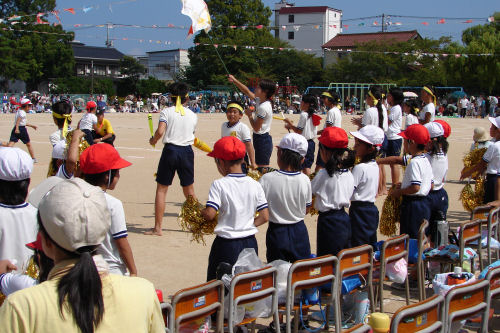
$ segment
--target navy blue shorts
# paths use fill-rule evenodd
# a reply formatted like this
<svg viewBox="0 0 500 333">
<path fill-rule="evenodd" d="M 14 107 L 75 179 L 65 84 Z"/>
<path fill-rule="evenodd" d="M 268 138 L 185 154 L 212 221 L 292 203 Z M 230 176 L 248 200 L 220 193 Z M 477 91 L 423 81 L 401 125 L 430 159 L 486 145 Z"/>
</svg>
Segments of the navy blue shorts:
<svg viewBox="0 0 500 333">
<path fill-rule="evenodd" d="M 256 253 L 258 254 L 258 247 L 256 239 L 254 235 L 243 238 L 228 239 L 217 236 L 212 244 L 211 250 L 210 252 L 207 273 L 207 282 L 216 278 L 217 267 L 221 263 L 229 263 L 231 266 L 235 264 L 241 251 L 246 248 L 254 248 Z"/>
<path fill-rule="evenodd" d="M 387 145 L 385 150 L 385 154 L 387 157 L 390 156 L 400 156 L 401 152 L 402 145 L 403 139 L 401 138 L 402 139 L 388 140 L 387 141 Z"/>
<path fill-rule="evenodd" d="M 430 206 L 431 212 L 431 216 L 429 222 L 429 228 L 428 230 L 432 240 L 435 236 L 437 232 L 437 221 L 443 219 L 443 216 L 446 221 L 446 217 L 449 204 L 448 195 L 446 191 L 443 186 L 440 190 L 430 191 L 427 197 Z"/>
<path fill-rule="evenodd" d="M 484 193 L 484 204 L 488 203 L 495 200 L 496 196 L 495 189 L 497 181 L 498 175 L 494 174 L 487 174 L 486 177 L 486 181 L 484 187 L 485 192 Z"/>
<path fill-rule="evenodd" d="M 22 143 L 26 144 L 30 142 L 30 139 L 27 131 L 26 126 L 19 126 L 19 132 L 21 133 L 15 133 L 15 127 L 12 129 L 11 134 L 9 141 L 12 142 L 17 142 L 21 139 Z"/>
<path fill-rule="evenodd" d="M 255 163 L 258 165 L 270 165 L 270 159 L 273 149 L 272 138 L 269 133 L 259 134 L 253 133 L 253 144 L 255 152 Z"/>
<path fill-rule="evenodd" d="M 86 141 L 87 141 L 89 145 L 93 145 L 94 143 L 94 138 L 93 131 L 91 130 L 86 129 L 82 129 L 82 131 L 85 135 L 84 137 Z"/>
<path fill-rule="evenodd" d="M 293 263 L 298 260 L 310 258 L 311 250 L 307 228 L 303 220 L 293 224 L 280 224 L 269 222 L 269 223 L 266 235 L 266 257 L 268 263 L 275 260 L 279 259 Z"/>
<path fill-rule="evenodd" d="M 351 201 L 351 205 L 349 209 L 349 214 L 351 225 L 352 234 L 351 237 L 351 247 L 361 246 L 366 244 L 375 246 L 377 239 L 377 230 L 379 222 L 379 212 L 374 203 L 363 201 Z"/>
<path fill-rule="evenodd" d="M 348 215 L 343 208 L 339 210 L 332 210 L 325 212 L 321 212 L 319 213 L 317 229 L 317 256 L 321 256 L 329 254 L 336 256 L 339 251 L 350 247 L 351 227 L 349 215 Z"/>
<path fill-rule="evenodd" d="M 194 154 L 191 146 L 179 146 L 171 144 L 165 144 L 159 163 L 157 173 L 156 182 L 166 186 L 171 186 L 176 170 L 177 171 L 180 181 L 181 186 L 185 187 L 194 184 Z"/>
<path fill-rule="evenodd" d="M 381 147 L 380 148 L 380 152 L 379 156 L 382 157 L 386 157 L 386 153 L 388 145 L 388 140 L 386 135 L 384 133 L 384 140 Z"/>
<path fill-rule="evenodd" d="M 314 140 L 310 139 L 312 140 L 307 140 L 308 144 L 308 149 L 305 157 L 304 162 L 302 166 L 303 170 L 305 168 L 311 168 L 311 167 L 314 162 L 315 144 Z"/>
<path fill-rule="evenodd" d="M 431 212 L 429 202 L 426 196 L 408 196 L 404 195 L 401 207 L 400 228 L 400 234 L 407 234 L 414 239 L 418 239 L 418 235 L 419 229 L 423 221 L 423 219 L 430 220 Z"/>
</svg>

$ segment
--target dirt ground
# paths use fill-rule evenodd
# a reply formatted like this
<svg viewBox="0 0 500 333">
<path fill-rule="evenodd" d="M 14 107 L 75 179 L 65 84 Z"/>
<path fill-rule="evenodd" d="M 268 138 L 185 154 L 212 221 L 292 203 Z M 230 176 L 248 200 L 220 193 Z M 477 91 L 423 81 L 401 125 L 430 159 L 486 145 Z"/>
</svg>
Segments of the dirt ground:
<svg viewBox="0 0 500 333">
<path fill-rule="evenodd" d="M 182 231 L 177 221 L 177 217 L 184 197 L 177 177 L 169 189 L 166 200 L 166 209 L 163 222 L 163 237 L 147 236 L 142 234 L 154 225 L 154 200 L 156 183 L 154 177 L 161 153 L 162 143 L 153 148 L 148 144 L 149 132 L 146 114 L 105 114 L 112 124 L 117 136 L 115 145 L 122 157 L 131 162 L 132 166 L 121 171 L 121 177 L 116 189 L 109 193 L 122 200 L 125 210 L 129 235 L 129 241 L 132 247 L 139 275 L 153 282 L 157 288 L 162 290 L 165 296 L 170 295 L 182 288 L 205 282 L 208 257 L 213 236 L 205 237 L 206 245 L 191 242 L 189 233 Z M 465 184 L 459 182 L 459 174 L 462 167 L 462 158 L 469 149 L 474 128 L 480 126 L 488 130 L 490 124 L 487 119 L 455 119 L 446 119 L 452 127 L 452 133 L 448 140 L 451 146 L 448 153 L 449 169 L 445 187 L 449 195 L 448 221 L 459 222 L 469 219 L 469 213 L 464 211 L 459 200 L 459 193 Z M 51 148 L 48 137 L 56 128 L 50 114 L 28 114 L 28 123 L 38 125 L 38 130 L 28 129 L 38 161 L 34 168 L 31 188 L 45 179 L 51 154 Z M 207 157 L 205 153 L 195 148 L 195 192 L 201 202 L 206 202 L 211 182 L 220 177 L 212 158 Z M 226 120 L 224 114 L 199 114 L 196 136 L 211 145 L 220 137 L 220 125 Z M 391 313 L 404 304 L 401 297 L 403 293 L 392 291 L 388 286 L 384 295 L 386 304 L 385 311 Z M 0 141 L 8 140 L 14 121 L 14 114 L 0 114 Z M 275 146 L 287 131 L 280 120 L 273 120 L 271 133 Z M 316 217 L 307 216 L 305 220 L 309 232 L 312 251 L 316 249 Z M 265 234 L 267 226 L 260 226 L 257 236 L 260 258 L 265 260 Z M 351 116 L 344 115 L 342 121 L 343 128 L 348 131 L 353 131 L 354 127 L 351 123 Z M 274 149 L 270 164 L 276 168 L 276 149 Z M 78 114 L 73 117 L 73 125 L 76 126 L 82 114 Z M 379 198 L 376 203 L 380 211 L 385 197 Z M 386 167 L 388 184 L 390 180 L 390 169 Z M 154 124 L 158 121 L 159 114 L 153 114 Z M 299 116 L 292 114 L 291 118 L 296 122 Z M 16 146 L 26 150 L 25 146 L 19 142 Z M 500 321 L 496 320 L 494 327 L 500 327 Z M 412 292 L 412 302 L 417 296 Z M 248 124 L 246 117 L 242 120 Z M 350 147 L 354 144 L 351 138 Z"/>
</svg>

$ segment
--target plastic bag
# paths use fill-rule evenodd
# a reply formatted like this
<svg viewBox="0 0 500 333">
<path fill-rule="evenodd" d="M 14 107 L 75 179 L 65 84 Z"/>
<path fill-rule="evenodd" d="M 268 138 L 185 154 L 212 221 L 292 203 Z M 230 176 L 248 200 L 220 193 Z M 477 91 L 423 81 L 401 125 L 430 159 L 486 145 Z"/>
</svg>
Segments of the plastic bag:
<svg viewBox="0 0 500 333">
<path fill-rule="evenodd" d="M 394 262 L 388 263 L 386 267 L 386 276 L 392 281 L 398 283 L 402 283 L 406 280 L 407 276 L 407 271 L 408 265 L 405 259 L 404 258 L 400 258 L 400 259 Z"/>
<path fill-rule="evenodd" d="M 467 282 L 459 284 L 453 285 L 448 285 L 447 283 L 448 275 L 449 275 L 454 273 L 450 273 L 436 274 L 434 278 L 432 283 L 434 292 L 435 294 L 439 294 L 443 296 L 447 296 L 446 295 L 452 288 L 456 286 L 463 285 L 476 281 L 476 279 L 472 273 L 464 272 L 462 272 L 462 274 L 466 274 L 468 278 Z"/>
<path fill-rule="evenodd" d="M 346 295 L 345 294 L 342 309 L 345 315 L 349 314 L 349 318 L 354 321 L 354 324 L 364 323 L 365 318 L 369 314 L 370 304 L 367 291 L 358 291 L 352 294 Z"/>
<path fill-rule="evenodd" d="M 482 232 L 481 239 L 481 244 L 483 249 L 487 248 L 488 236 L 488 232 L 487 230 L 483 230 Z M 490 237 L 490 248 L 493 249 L 500 249 L 500 242 L 494 238 L 492 237 Z M 477 245 L 477 241 L 474 241 L 469 244 L 476 245 Z"/>
<path fill-rule="evenodd" d="M 258 256 L 253 248 L 244 248 L 240 253 L 236 262 L 233 266 L 232 273 L 233 276 L 237 274 L 254 270 L 260 269 L 264 267 L 264 265 Z"/>
<path fill-rule="evenodd" d="M 278 300 L 278 304 L 286 304 L 287 281 L 288 273 L 290 268 L 292 264 L 288 262 L 281 260 L 275 260 L 269 264 L 277 269 L 276 285 Z"/>
<path fill-rule="evenodd" d="M 500 266 L 500 260 L 497 260 L 485 268 L 481 272 L 478 277 L 478 279 L 484 279 L 486 276 L 489 270 Z"/>
<path fill-rule="evenodd" d="M 245 306 L 237 306 L 237 310 L 233 317 L 234 319 L 234 323 L 239 323 L 244 320 L 246 309 L 245 311 Z M 229 295 L 224 296 L 224 319 L 228 320 L 229 316 Z"/>
</svg>

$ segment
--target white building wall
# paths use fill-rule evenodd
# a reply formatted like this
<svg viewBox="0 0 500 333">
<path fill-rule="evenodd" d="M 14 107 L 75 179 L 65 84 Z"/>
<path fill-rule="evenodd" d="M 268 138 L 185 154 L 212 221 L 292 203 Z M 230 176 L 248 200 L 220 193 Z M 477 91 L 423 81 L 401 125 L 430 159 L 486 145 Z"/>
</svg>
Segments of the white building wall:
<svg viewBox="0 0 500 333">
<path fill-rule="evenodd" d="M 326 12 L 318 13 L 305 13 L 283 14 L 279 14 L 279 38 L 284 41 L 288 42 L 295 48 L 299 50 L 312 49 L 312 53 L 318 56 L 322 56 L 321 46 L 341 32 L 341 13 L 333 10 L 327 10 Z M 294 15 L 294 23 L 289 23 L 289 15 Z M 294 39 L 289 39 L 289 32 L 293 32 Z M 286 26 L 285 30 L 282 26 Z M 315 26 L 319 26 L 318 30 Z"/>
<path fill-rule="evenodd" d="M 189 60 L 187 54 L 187 50 L 180 50 L 168 50 L 160 52 L 156 52 L 148 53 L 148 74 L 160 80 L 167 81 L 172 81 L 175 79 L 175 75 L 183 68 L 189 65 Z"/>
</svg>

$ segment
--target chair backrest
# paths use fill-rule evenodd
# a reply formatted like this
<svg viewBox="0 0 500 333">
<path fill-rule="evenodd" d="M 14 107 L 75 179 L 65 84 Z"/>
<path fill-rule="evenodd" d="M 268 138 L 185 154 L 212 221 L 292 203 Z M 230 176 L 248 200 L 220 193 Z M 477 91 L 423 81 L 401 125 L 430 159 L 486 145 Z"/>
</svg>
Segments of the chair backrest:
<svg viewBox="0 0 500 333">
<path fill-rule="evenodd" d="M 171 320 L 172 307 L 170 303 L 166 303 L 162 302 L 163 303 L 160 303 L 161 308 L 164 321 L 165 325 L 165 332 L 167 333 L 171 333 L 169 327 Z"/>
<path fill-rule="evenodd" d="M 481 220 L 482 222 L 486 222 L 490 214 L 490 212 L 492 209 L 492 207 L 490 206 L 485 205 L 483 206 L 479 206 L 473 209 L 473 211 L 471 213 L 471 217 L 470 221 L 477 220 Z"/>
<path fill-rule="evenodd" d="M 490 269 L 487 274 L 485 280 L 489 281 L 490 287 L 489 291 L 489 295 L 491 298 L 495 297 L 500 294 L 500 267 L 495 267 L 497 268 Z"/>
<path fill-rule="evenodd" d="M 415 304 L 405 306 L 396 311 L 391 322 L 391 333 L 402 332 L 434 332 L 442 329 L 445 324 L 443 319 L 444 303 L 444 297 L 440 295 L 434 295 L 434 296 Z"/>
<path fill-rule="evenodd" d="M 450 290 L 446 296 L 446 300 L 445 307 L 446 307 L 445 314 L 448 319 L 447 328 L 454 321 L 462 320 L 482 312 L 486 311 L 488 303 L 488 293 L 489 281 L 483 279 L 476 282 L 455 287 Z"/>
<path fill-rule="evenodd" d="M 306 289 L 320 286 L 328 282 L 332 282 L 335 277 L 335 269 L 337 261 L 336 257 L 329 255 L 316 258 L 299 260 L 292 264 L 289 270 L 287 282 L 287 291 Z"/>
<path fill-rule="evenodd" d="M 343 250 L 338 253 L 338 263 L 335 276 L 336 275 L 338 283 L 341 283 L 342 279 L 348 277 L 359 274 L 363 276 L 367 276 L 372 274 L 373 264 L 373 250 L 372 246 L 368 245 L 363 245 L 357 247 Z"/>
<path fill-rule="evenodd" d="M 428 237 L 427 237 L 425 232 L 426 230 L 429 226 L 429 222 L 425 219 L 424 219 L 419 229 L 418 236 L 418 259 L 422 260 L 421 259 L 423 254 L 423 252 L 428 246 L 429 242 Z"/>
<path fill-rule="evenodd" d="M 234 305 L 251 303 L 270 296 L 276 290 L 275 285 L 277 270 L 276 268 L 270 266 L 264 268 L 235 275 L 231 281 L 230 292 L 230 299 L 237 303 Z"/>
<path fill-rule="evenodd" d="M 463 251 L 466 245 L 474 241 L 478 241 L 478 247 L 481 248 L 481 241 L 480 243 L 481 235 L 481 230 L 482 220 L 476 220 L 464 222 L 460 225 L 459 242 L 460 249 L 461 253 L 460 252 L 461 257 L 459 258 L 463 258 Z"/>
<path fill-rule="evenodd" d="M 217 332 L 222 332 L 223 328 L 223 318 L 224 286 L 221 280 L 213 280 L 203 284 L 180 290 L 173 296 L 172 303 L 172 311 L 170 327 L 170 332 L 177 332 L 181 324 L 184 323 L 200 319 L 217 312 L 217 324 L 216 322 Z"/>
<path fill-rule="evenodd" d="M 393 262 L 398 260 L 401 258 L 405 258 L 407 262 L 408 260 L 409 235 L 405 234 L 398 236 L 385 240 L 382 246 L 380 257 L 380 262 L 385 264 Z"/>
</svg>

